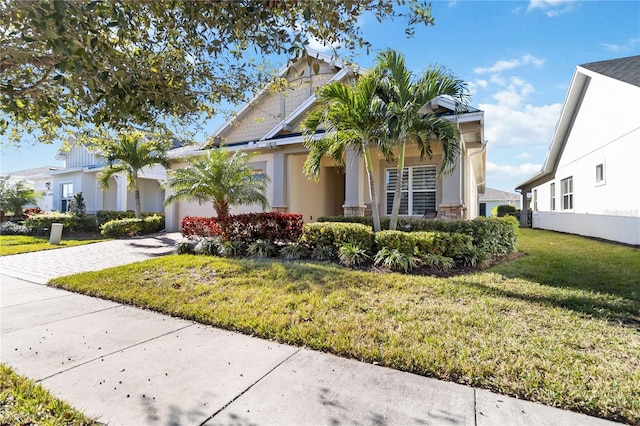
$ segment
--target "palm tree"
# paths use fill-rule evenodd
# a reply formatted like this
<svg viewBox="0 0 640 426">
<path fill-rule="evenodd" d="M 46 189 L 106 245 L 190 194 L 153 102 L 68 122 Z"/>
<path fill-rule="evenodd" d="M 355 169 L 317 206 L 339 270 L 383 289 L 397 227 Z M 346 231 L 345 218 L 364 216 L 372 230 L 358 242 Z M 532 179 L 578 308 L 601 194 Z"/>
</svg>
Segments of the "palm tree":
<svg viewBox="0 0 640 426">
<path fill-rule="evenodd" d="M 109 167 L 102 171 L 98 177 L 101 188 L 108 189 L 110 177 L 119 173 L 126 173 L 129 186 L 134 189 L 135 205 L 135 214 L 136 218 L 140 217 L 141 209 L 139 177 L 143 168 L 147 166 L 158 164 L 168 168 L 169 166 L 166 156 L 167 147 L 165 143 L 154 139 L 147 139 L 147 135 L 138 131 L 126 131 L 118 134 L 117 139 L 107 144 L 102 143 L 105 158 Z"/>
<path fill-rule="evenodd" d="M 232 155 L 224 149 L 211 149 L 208 153 L 202 156 L 189 158 L 187 167 L 174 170 L 172 175 L 168 180 L 167 185 L 172 188 L 173 192 L 165 201 L 165 205 L 180 199 L 185 199 L 200 202 L 212 202 L 218 217 L 224 217 L 229 215 L 230 206 L 241 205 L 260 204 L 264 210 L 269 207 L 268 202 L 264 194 L 268 180 L 267 176 L 255 173 L 254 169 L 249 165 L 250 156 L 246 153 L 237 152 Z"/>
<path fill-rule="evenodd" d="M 321 88 L 317 94 L 319 104 L 301 123 L 306 146 L 309 152 L 304 168 L 305 175 L 313 179 L 318 179 L 322 157 L 327 156 L 335 160 L 337 165 L 344 168 L 344 157 L 346 148 L 350 147 L 364 158 L 369 184 L 374 229 L 375 233 L 381 230 L 377 196 L 370 147 L 377 146 L 385 155 L 389 154 L 382 144 L 385 127 L 385 106 L 376 95 L 377 87 L 375 78 L 371 75 L 365 75 L 358 79 L 354 86 L 348 86 L 340 82 L 333 82 Z M 316 141 L 317 129 L 324 124 L 325 136 Z"/>
<path fill-rule="evenodd" d="M 391 50 L 386 50 L 379 55 L 373 72 L 378 79 L 380 88 L 378 95 L 387 105 L 390 138 L 398 148 L 396 182 L 389 229 L 396 229 L 400 207 L 406 145 L 413 143 L 419 147 L 421 159 L 425 157 L 432 157 L 431 143 L 436 141 L 441 145 L 443 156 L 439 177 L 441 177 L 452 172 L 455 168 L 457 158 L 460 152 L 457 128 L 455 124 L 444 117 L 431 113 L 425 113 L 425 108 L 430 101 L 439 96 L 447 96 L 453 99 L 459 109 L 467 106 L 468 98 L 465 83 L 441 67 L 429 67 L 417 80 L 411 71 L 407 69 L 404 57 L 401 53 Z"/>
</svg>

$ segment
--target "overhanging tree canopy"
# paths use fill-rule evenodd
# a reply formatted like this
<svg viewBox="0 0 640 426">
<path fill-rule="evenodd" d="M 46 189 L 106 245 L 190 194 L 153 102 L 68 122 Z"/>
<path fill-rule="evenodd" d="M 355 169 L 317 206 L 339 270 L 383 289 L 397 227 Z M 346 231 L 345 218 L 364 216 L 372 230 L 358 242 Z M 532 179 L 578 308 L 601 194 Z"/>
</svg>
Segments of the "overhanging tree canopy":
<svg viewBox="0 0 640 426">
<path fill-rule="evenodd" d="M 189 119 L 203 118 L 202 114 L 213 114 L 221 101 L 238 102 L 252 89 L 260 86 L 268 76 L 253 58 L 260 55 L 286 53 L 291 57 L 305 45 L 310 37 L 350 49 L 368 45 L 359 29 L 358 20 L 364 13 L 372 13 L 380 20 L 399 15 L 408 19 L 408 34 L 415 24 L 433 24 L 430 5 L 421 0 L 228 0 L 15 0 L 0 3 L 0 88 L 1 100 L 0 135 L 7 135 L 16 141 L 25 133 L 36 131 L 39 141 L 50 142 L 61 135 L 61 130 L 81 129 L 87 126 L 112 128 L 162 126 L 179 123 L 189 125 Z M 408 5 L 404 13 L 398 13 L 399 6 Z"/>
</svg>

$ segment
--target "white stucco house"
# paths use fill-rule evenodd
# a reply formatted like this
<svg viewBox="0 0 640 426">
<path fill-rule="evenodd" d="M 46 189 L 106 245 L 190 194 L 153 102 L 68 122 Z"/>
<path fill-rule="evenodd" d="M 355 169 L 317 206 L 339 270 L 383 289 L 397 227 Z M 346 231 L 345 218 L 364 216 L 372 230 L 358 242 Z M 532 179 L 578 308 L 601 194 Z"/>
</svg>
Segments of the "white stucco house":
<svg viewBox="0 0 640 426">
<path fill-rule="evenodd" d="M 75 193 L 82 192 L 88 213 L 94 213 L 100 210 L 106 210 L 125 211 L 134 209 L 134 192 L 129 189 L 126 175 L 117 175 L 111 178 L 109 189 L 102 189 L 98 182 L 98 174 L 107 166 L 104 158 L 91 151 L 81 144 L 70 141 L 68 148 L 59 150 L 56 159 L 64 162 L 64 166 L 56 171 L 51 172 L 52 204 L 52 209 L 63 212 L 68 211 L 69 203 Z M 141 208 L 142 212 L 163 212 L 164 190 L 161 185 L 166 181 L 166 171 L 163 166 L 144 167 L 140 176 Z"/>
<path fill-rule="evenodd" d="M 52 173 L 60 169 L 60 167 L 50 166 L 45 166 L 36 168 L 18 171 L 3 175 L 7 178 L 7 182 L 12 185 L 21 182 L 35 191 L 37 198 L 35 206 L 25 206 L 25 208 L 32 207 L 38 207 L 44 211 L 49 211 L 53 210 L 53 200 Z"/>
<path fill-rule="evenodd" d="M 517 209 L 520 209 L 521 203 L 520 194 L 509 192 L 487 187 L 484 194 L 479 196 L 479 216 L 491 217 L 494 208 L 500 205 L 509 205 L 513 206 Z"/>
<path fill-rule="evenodd" d="M 332 160 L 324 158 L 318 182 L 311 181 L 302 172 L 308 152 L 303 143 L 300 126 L 301 122 L 316 103 L 316 89 L 330 82 L 339 81 L 348 84 L 353 83 L 361 71 L 321 53 L 309 50 L 308 55 L 282 68 L 276 77 L 289 80 L 286 89 L 275 91 L 264 88 L 215 132 L 212 138 L 200 146 L 184 147 L 168 152 L 172 169 L 186 167 L 185 157 L 204 154 L 209 149 L 218 149 L 221 145 L 230 151 L 242 150 L 254 153 L 252 164 L 257 173 L 262 173 L 270 178 L 266 195 L 272 211 L 301 213 L 305 222 L 312 222 L 321 216 L 371 214 L 371 204 L 363 159 L 354 152 L 346 152 L 346 170 L 340 170 Z M 457 124 L 460 134 L 462 151 L 453 174 L 441 179 L 437 178 L 442 156 L 440 147 L 436 141 L 432 144 L 434 158 L 421 160 L 417 149 L 408 145 L 405 165 L 408 178 L 400 213 L 401 217 L 422 217 L 426 211 L 438 210 L 438 216 L 446 218 L 475 218 L 478 214 L 478 195 L 484 193 L 486 158 L 486 144 L 484 140 L 484 112 L 471 107 L 456 115 L 453 100 L 438 98 L 429 103 L 431 111 L 441 114 Z M 390 215 L 396 164 L 390 164 L 374 151 L 374 171 L 382 216 Z M 165 207 L 167 230 L 177 231 L 183 216 L 215 216 L 211 203 L 200 205 L 196 202 L 179 201 Z M 262 211 L 258 205 L 232 208 L 233 214 Z"/>
<path fill-rule="evenodd" d="M 523 209 L 528 208 L 526 194 L 531 196 L 532 227 L 577 234 L 640 246 L 640 56 L 629 57 L 584 64 L 576 68 L 545 162 L 541 171 L 516 187 L 523 195 Z M 527 220 L 524 214 L 521 220 Z"/>
</svg>

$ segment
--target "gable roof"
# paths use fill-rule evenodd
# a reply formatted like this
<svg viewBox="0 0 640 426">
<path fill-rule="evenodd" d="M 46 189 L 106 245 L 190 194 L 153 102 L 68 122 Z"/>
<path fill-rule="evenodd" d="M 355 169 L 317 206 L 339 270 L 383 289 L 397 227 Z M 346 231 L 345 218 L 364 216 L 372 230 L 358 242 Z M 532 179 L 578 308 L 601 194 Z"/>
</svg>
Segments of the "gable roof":
<svg viewBox="0 0 640 426">
<path fill-rule="evenodd" d="M 485 193 L 479 197 L 479 201 L 520 201 L 520 195 L 516 193 L 513 193 L 487 187 L 485 189 Z"/>
<path fill-rule="evenodd" d="M 41 167 L 24 170 L 12 172 L 10 173 L 2 174 L 3 177 L 8 177 L 31 178 L 50 175 L 54 171 L 61 169 L 61 167 L 57 166 L 44 166 Z"/>
<path fill-rule="evenodd" d="M 581 67 L 600 74 L 628 83 L 640 87 L 640 55 L 637 56 L 594 62 L 581 65 Z"/>
<path fill-rule="evenodd" d="M 640 55 L 630 57 L 589 63 L 576 67 L 552 140 L 542 169 L 537 173 L 517 186 L 515 190 L 527 191 L 534 187 L 544 183 L 551 179 L 554 174 L 572 128 L 574 121 L 592 77 L 598 74 L 640 87 Z"/>
</svg>

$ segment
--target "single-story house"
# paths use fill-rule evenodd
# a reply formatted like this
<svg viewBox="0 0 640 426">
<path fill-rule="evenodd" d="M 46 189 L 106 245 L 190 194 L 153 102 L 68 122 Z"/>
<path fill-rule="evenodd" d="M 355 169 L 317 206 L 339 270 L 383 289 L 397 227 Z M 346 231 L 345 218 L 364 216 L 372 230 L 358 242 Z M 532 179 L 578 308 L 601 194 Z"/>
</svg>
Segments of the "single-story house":
<svg viewBox="0 0 640 426">
<path fill-rule="evenodd" d="M 640 246 L 640 87 L 640 56 L 622 58 L 579 65 L 576 69 L 542 170 L 516 187 L 523 195 L 523 206 L 528 209 L 527 197 L 530 193 L 532 208 L 532 227 L 552 230 L 600 238 Z M 520 219 L 526 221 L 526 214 Z"/>
<path fill-rule="evenodd" d="M 18 171 L 3 175 L 8 178 L 7 182 L 12 185 L 19 182 L 23 182 L 35 191 L 37 198 L 35 206 L 25 206 L 25 208 L 32 207 L 38 207 L 44 211 L 51 211 L 53 207 L 52 173 L 60 169 L 60 167 L 50 166 L 44 166 L 36 168 Z"/>
<path fill-rule="evenodd" d="M 492 188 L 485 188 L 485 193 L 479 196 L 479 216 L 492 217 L 492 210 L 499 205 L 508 205 L 513 206 L 517 209 L 520 209 L 521 203 L 520 194 L 508 192 Z"/>
<path fill-rule="evenodd" d="M 340 170 L 332 160 L 324 158 L 318 182 L 310 181 L 302 172 L 308 152 L 304 145 L 300 127 L 301 122 L 316 103 L 316 89 L 330 82 L 339 81 L 351 85 L 362 71 L 321 53 L 309 50 L 308 55 L 281 69 L 276 77 L 289 80 L 286 89 L 275 91 L 265 88 L 243 106 L 215 132 L 212 138 L 200 147 L 184 147 L 169 152 L 171 168 L 186 167 L 185 156 L 198 155 L 221 146 L 231 151 L 242 150 L 254 153 L 252 164 L 258 173 L 263 173 L 270 178 L 266 195 L 272 211 L 300 213 L 306 222 L 311 222 L 322 216 L 371 214 L 371 204 L 363 159 L 354 152 L 347 153 L 345 170 Z M 455 114 L 456 105 L 451 99 L 437 98 L 430 102 L 431 110 L 445 116 L 456 123 L 460 132 L 462 150 L 453 173 L 440 180 L 437 176 L 442 158 L 440 146 L 434 141 L 432 159 L 420 159 L 418 149 L 408 146 L 405 166 L 408 173 L 406 199 L 401 206 L 400 217 L 422 217 L 427 210 L 437 210 L 440 218 L 472 218 L 478 215 L 478 195 L 484 193 L 486 154 L 486 145 L 483 138 L 484 112 L 470 106 L 460 114 Z M 390 215 L 394 189 L 389 183 L 395 174 L 395 164 L 390 164 L 374 151 L 374 170 L 382 216 Z M 180 201 L 165 207 L 167 230 L 179 230 L 180 220 L 185 216 L 214 216 L 212 204 L 200 205 L 196 202 Z M 262 211 L 259 206 L 233 207 L 232 213 Z"/>
<path fill-rule="evenodd" d="M 119 211 L 134 210 L 134 191 L 128 188 L 127 176 L 123 174 L 113 176 L 109 185 L 109 189 L 101 189 L 98 180 L 98 174 L 107 166 L 105 159 L 83 145 L 71 140 L 68 147 L 59 150 L 56 159 L 64 162 L 64 166 L 58 170 L 51 172 L 52 182 L 53 210 L 64 212 L 69 210 L 69 202 L 76 193 L 82 192 L 88 214 L 101 210 L 112 210 Z M 142 212 L 163 212 L 164 190 L 162 186 L 166 179 L 166 171 L 163 166 L 155 165 L 143 169 L 140 177 L 141 208 Z"/>
</svg>

